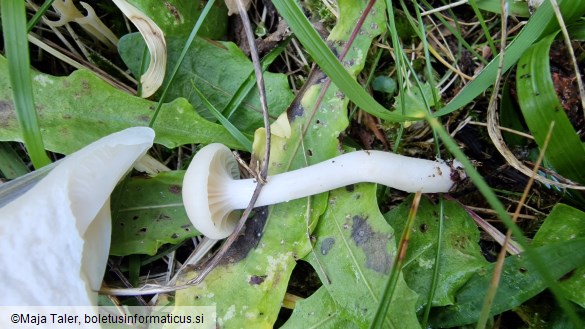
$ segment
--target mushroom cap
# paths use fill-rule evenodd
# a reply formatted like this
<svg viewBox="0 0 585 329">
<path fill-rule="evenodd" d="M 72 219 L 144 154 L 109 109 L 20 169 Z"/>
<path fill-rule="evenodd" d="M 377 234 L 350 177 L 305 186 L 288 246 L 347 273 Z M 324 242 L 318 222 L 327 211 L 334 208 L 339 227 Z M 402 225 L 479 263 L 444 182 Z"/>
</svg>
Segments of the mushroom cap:
<svg viewBox="0 0 585 329">
<path fill-rule="evenodd" d="M 4 266 L 0 268 L 0 276 L 2 280 L 2 292 L 0 296 L 0 305 L 41 306 L 76 306 L 97 305 L 97 291 L 100 287 L 107 263 L 111 232 L 110 195 L 117 183 L 140 157 L 151 147 L 155 136 L 152 129 L 145 127 L 133 127 L 105 137 L 64 158 L 50 173 L 22 195 L 0 208 L 0 260 Z"/>
<path fill-rule="evenodd" d="M 238 165 L 229 148 L 217 142 L 204 147 L 194 156 L 184 176 L 182 192 L 184 206 L 187 214 L 194 227 L 201 233 L 211 239 L 223 239 L 229 236 L 234 230 L 239 218 L 232 205 L 229 183 L 235 179 L 240 179 Z"/>
</svg>

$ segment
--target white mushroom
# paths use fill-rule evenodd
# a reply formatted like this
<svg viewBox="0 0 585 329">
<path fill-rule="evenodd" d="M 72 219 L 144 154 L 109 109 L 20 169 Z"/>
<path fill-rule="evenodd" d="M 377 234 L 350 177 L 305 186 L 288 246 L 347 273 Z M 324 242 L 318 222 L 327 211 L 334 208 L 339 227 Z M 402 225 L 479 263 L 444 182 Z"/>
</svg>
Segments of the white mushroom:
<svg viewBox="0 0 585 329">
<path fill-rule="evenodd" d="M 97 291 L 100 287 L 105 270 L 110 246 L 111 225 L 109 197 L 116 184 L 153 143 L 154 133 L 152 129 L 144 127 L 128 129 L 105 137 L 66 157 L 45 177 L 29 190 L 0 209 L 0 275 L 2 282 L 0 305 L 45 306 L 55 305 L 66 306 L 84 306 L 96 304 Z"/>
<path fill-rule="evenodd" d="M 304 168 L 268 177 L 255 204 L 256 207 L 275 204 L 313 195 L 360 182 L 368 182 L 381 184 L 408 192 L 436 193 L 449 191 L 456 181 L 464 175 L 460 165 L 452 165 L 428 160 L 412 158 L 391 153 L 378 151 L 356 151 Z M 211 239 L 223 239 L 231 234 L 237 223 L 238 217 L 232 210 L 246 209 L 257 183 L 254 179 L 239 179 L 239 171 L 236 161 L 228 148 L 221 144 L 210 144 L 199 151 L 193 159 L 185 175 L 182 189 L 184 205 L 188 216 L 197 230 Z"/>
</svg>

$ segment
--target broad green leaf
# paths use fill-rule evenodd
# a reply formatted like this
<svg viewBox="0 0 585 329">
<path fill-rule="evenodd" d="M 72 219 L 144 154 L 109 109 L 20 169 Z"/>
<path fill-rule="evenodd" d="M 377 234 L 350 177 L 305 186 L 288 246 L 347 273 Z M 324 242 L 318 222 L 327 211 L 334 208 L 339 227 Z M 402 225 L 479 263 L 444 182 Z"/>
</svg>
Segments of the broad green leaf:
<svg viewBox="0 0 585 329">
<path fill-rule="evenodd" d="M 518 306 L 542 291 L 547 287 L 532 262 L 522 254 L 515 256 L 509 256 L 504 263 L 504 268 L 497 293 L 490 314 L 495 315 Z M 430 324 L 434 327 L 444 328 L 473 323 L 477 320 L 481 310 L 486 291 L 489 287 L 494 269 L 494 264 L 490 264 L 477 272 L 458 292 L 456 296 L 456 305 L 433 309 L 431 313 Z M 575 251 L 585 249 L 585 238 L 558 243 L 547 244 L 533 250 L 540 255 L 541 259 L 547 263 L 550 275 L 558 279 L 578 267 L 585 265 L 585 253 Z"/>
<path fill-rule="evenodd" d="M 489 204 L 496 212 L 502 221 L 515 237 L 517 241 L 525 250 L 523 257 L 530 261 L 533 268 L 533 272 L 537 272 L 544 283 L 542 285 L 547 286 L 554 295 L 559 305 L 567 315 L 575 326 L 580 328 L 583 327 L 579 318 L 569 301 L 566 300 L 555 278 L 555 271 L 551 271 L 547 258 L 537 249 L 533 248 L 529 245 L 523 232 L 511 218 L 502 204 L 498 199 L 493 191 L 463 153 L 459 147 L 446 130 L 439 122 L 436 118 L 427 117 L 428 122 L 443 142 L 448 150 L 464 165 L 467 174 L 473 182 Z M 477 309 L 472 309 L 474 313 L 472 317 L 478 318 L 479 312 Z M 483 301 L 479 302 L 475 301 L 474 307 L 483 304 Z M 456 313 L 456 309 L 451 313 Z M 476 289 L 482 289 L 480 286 Z M 478 298 L 484 298 L 484 296 Z"/>
<path fill-rule="evenodd" d="M 259 328 L 272 327 L 279 312 L 296 259 L 304 257 L 311 249 L 308 232 L 328 207 L 327 198 L 328 194 L 324 193 L 310 198 L 297 200 L 266 208 L 257 209 L 256 214 L 247 221 L 245 231 L 225 259 L 224 263 L 214 269 L 200 285 L 176 292 L 176 305 L 208 305 L 212 303 L 217 305 L 218 323 L 224 328 Z M 315 70 L 309 77 L 302 93 L 293 102 L 285 115 L 290 125 L 290 136 L 273 135 L 270 164 L 272 174 L 298 168 L 330 158 L 338 154 L 338 135 L 348 126 L 347 111 L 348 98 L 319 71 Z M 383 1 L 376 2 L 375 9 L 370 12 L 362 28 L 367 29 L 367 33 L 359 33 L 351 45 L 346 44 L 368 1 L 338 1 L 340 12 L 340 20 L 331 33 L 329 40 L 337 53 L 342 53 L 345 46 L 350 50 L 344 58 L 348 70 L 353 78 L 362 68 L 373 37 L 381 33 L 384 19 Z M 265 133 L 262 129 L 256 132 L 253 155 L 257 157 L 263 153 Z M 187 274 L 184 281 L 196 276 L 199 272 L 195 271 Z"/>
<path fill-rule="evenodd" d="M 306 258 L 314 267 L 335 305 L 340 316 L 350 321 L 358 328 L 368 328 L 377 310 L 396 252 L 396 243 L 394 231 L 379 212 L 376 197 L 376 186 L 372 184 L 358 184 L 330 192 L 327 210 L 320 220 L 314 234 L 317 238 L 314 249 Z M 416 308 L 417 294 L 408 288 L 404 280 L 400 277 L 396 292 L 391 301 L 384 328 L 416 328 L 420 326 L 416 317 Z M 329 316 L 326 313 L 318 315 L 325 319 Z M 297 328 L 303 323 L 296 323 Z"/>
<path fill-rule="evenodd" d="M 533 239 L 533 245 L 535 247 L 557 242 L 571 240 L 585 237 L 585 213 L 577 209 L 567 205 L 559 203 L 554 207 Z M 581 266 L 567 275 L 563 277 L 560 283 L 561 287 L 568 299 L 585 308 L 585 266 Z M 582 253 L 582 250 L 575 250 L 576 253 Z"/>
<path fill-rule="evenodd" d="M 252 63 L 234 43 L 212 41 L 196 37 L 167 94 L 167 99 L 173 99 L 179 97 L 186 97 L 201 115 L 215 122 L 215 118 L 209 111 L 192 87 L 193 82 L 214 107 L 221 111 L 226 107 L 241 85 L 245 83 L 253 69 Z M 285 110 L 293 98 L 287 79 L 285 75 L 265 72 L 266 91 L 269 110 L 273 120 Z M 241 131 L 245 133 L 253 134 L 254 130 L 264 125 L 257 91 L 253 90 L 245 99 L 239 109 L 230 117 L 230 121 Z M 138 75 L 145 45 L 139 34 L 131 34 L 121 38 L 119 44 L 120 53 L 125 62 L 135 75 Z M 168 67 L 174 67 L 180 52 L 185 42 L 185 38 L 168 37 L 167 42 L 169 60 Z M 167 75 L 164 84 L 168 81 Z"/>
<path fill-rule="evenodd" d="M 550 1 L 545 1 L 531 17 L 522 30 L 506 48 L 504 64 L 504 72 L 514 65 L 523 54 L 527 48 L 544 35 L 545 36 L 558 29 L 558 23 L 551 5 Z M 436 116 L 442 116 L 459 109 L 470 103 L 474 99 L 492 86 L 496 78 L 500 57 L 498 55 L 468 84 L 444 107 L 435 113 Z M 563 0 L 557 0 L 562 12 L 566 24 L 570 24 L 580 18 L 585 12 L 585 1 Z"/>
<path fill-rule="evenodd" d="M 111 208 L 112 214 L 112 237 L 110 255 L 123 256 L 134 254 L 143 254 L 154 255 L 162 244 L 177 244 L 188 238 L 199 235 L 190 222 L 185 211 L 181 194 L 184 171 L 162 172 L 154 177 L 133 177 L 122 182 L 113 193 Z"/>
<path fill-rule="evenodd" d="M 200 15 L 205 3 L 201 1 L 167 0 L 166 1 L 154 0 L 129 0 L 129 2 L 136 7 L 150 18 L 162 29 L 166 36 L 176 36 L 180 35 L 184 36 L 188 35 Z M 217 39 L 222 38 L 227 32 L 228 19 L 227 10 L 223 1 L 216 1 L 206 18 L 206 24 L 204 24 L 198 34 L 199 36 Z"/>
<path fill-rule="evenodd" d="M 116 89 L 88 71 L 79 70 L 66 77 L 56 77 L 36 72 L 32 73 L 33 85 L 41 129 L 46 149 L 58 153 L 69 154 L 102 137 L 125 128 L 136 126 L 147 126 L 154 110 L 156 103 L 133 96 Z M 210 122 L 200 117 L 186 100 L 181 98 L 164 105 L 160 116 L 153 128 L 156 132 L 155 142 L 171 148 L 186 144 L 220 142 L 238 149 L 243 147 L 221 126 Z M 15 115 L 12 97 L 7 76 L 7 61 L 0 56 L 0 141 L 22 141 L 21 132 Z"/>
<path fill-rule="evenodd" d="M 465 210 L 455 202 L 447 201 L 443 203 L 445 217 L 441 250 L 441 260 L 439 266 L 439 283 L 434 295 L 433 306 L 440 306 L 451 305 L 455 303 L 455 294 L 479 268 L 488 264 L 482 254 L 478 243 L 480 238 L 478 228 Z M 430 290 L 433 274 L 439 226 L 439 206 L 434 204 L 426 198 L 422 198 L 417 213 L 415 230 L 411 233 L 403 273 L 408 286 L 419 294 L 419 306 L 426 303 Z M 409 198 L 399 206 L 384 215 L 392 227 L 400 233 L 404 230 L 412 198 Z"/>
<path fill-rule="evenodd" d="M 293 313 L 289 319 L 280 329 L 296 329 L 300 328 L 309 329 L 328 329 L 326 328 L 336 329 L 340 328 L 349 329 L 360 328 L 357 324 L 353 315 L 343 311 L 340 306 L 338 306 L 325 287 L 321 287 L 308 298 L 297 302 Z"/>
<path fill-rule="evenodd" d="M 550 71 L 549 52 L 551 45 L 555 38 L 556 33 L 548 36 L 528 49 L 519 61 L 516 76 L 516 84 L 519 104 L 528 128 L 540 147 L 544 145 L 551 122 L 554 122 L 554 130 L 545 153 L 545 157 L 553 168 L 561 175 L 569 179 L 582 184 L 585 183 L 585 149 L 579 137 L 568 118 L 556 93 Z"/>
</svg>

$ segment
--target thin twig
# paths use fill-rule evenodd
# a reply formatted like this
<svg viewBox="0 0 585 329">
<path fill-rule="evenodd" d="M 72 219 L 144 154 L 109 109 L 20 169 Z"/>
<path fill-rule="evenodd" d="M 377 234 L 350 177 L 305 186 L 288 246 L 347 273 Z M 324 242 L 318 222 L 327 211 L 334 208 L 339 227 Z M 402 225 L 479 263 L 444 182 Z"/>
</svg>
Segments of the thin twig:
<svg viewBox="0 0 585 329">
<path fill-rule="evenodd" d="M 497 129 L 504 131 L 529 139 L 534 140 L 534 137 L 531 135 L 517 130 L 497 125 Z M 486 127 L 488 127 L 488 124 L 486 123 L 475 121 L 469 121 L 469 124 L 474 125 Z"/>
<path fill-rule="evenodd" d="M 128 287 L 132 287 L 132 285 L 130 282 L 114 263 L 110 258 L 108 261 L 108 265 L 110 266 L 110 270 L 119 278 L 122 283 Z M 148 305 L 148 304 L 141 295 L 136 295 L 135 297 L 140 304 L 144 306 Z"/>
<path fill-rule="evenodd" d="M 431 10 L 426 11 L 421 13 L 421 17 L 422 15 L 423 17 L 431 14 L 449 9 L 462 5 L 466 4 L 469 1 L 467 0 L 461 0 L 454 3 L 449 4 L 441 7 L 435 8 Z"/>
<path fill-rule="evenodd" d="M 500 4 L 502 12 L 501 25 L 500 52 L 499 56 L 498 71 L 493 89 L 493 93 L 489 100 L 487 121 L 488 123 L 488 133 L 497 149 L 502 153 L 502 148 L 509 152 L 503 141 L 501 131 L 493 128 L 499 125 L 496 113 L 497 96 L 504 70 L 507 32 L 508 12 L 508 5 L 505 0 L 501 0 Z M 480 315 L 475 329 L 485 329 L 489 313 L 495 297 L 501 274 L 501 268 L 503 261 L 498 264 L 494 270 L 492 280 L 490 286 L 486 293 Z M 508 242 L 506 238 L 502 249 L 504 256 L 507 248 Z M 531 179 L 535 176 L 531 175 Z"/>
<path fill-rule="evenodd" d="M 484 301 L 484 308 L 482 309 L 482 313 L 487 312 L 491 306 L 498 288 L 503 270 L 507 250 L 508 250 L 511 239 L 512 231 L 508 229 L 504 239 L 502 248 L 498 255 L 491 282 Z M 536 177 L 541 162 L 543 161 L 546 149 L 551 138 L 554 126 L 554 121 L 550 124 L 548 133 L 543 146 L 533 170 L 532 174 L 529 179 L 514 213 L 512 219 L 515 223 L 526 201 L 527 197 Z M 478 322 L 478 328 L 481 328 Z"/>
<path fill-rule="evenodd" d="M 131 94 L 136 94 L 136 91 L 122 82 L 117 80 L 107 73 L 95 65 L 59 46 L 47 39 L 41 40 L 38 36 L 33 33 L 29 33 L 28 38 L 29 41 L 43 50 L 75 68 L 80 69 L 86 69 L 90 70 L 104 81 L 117 88 Z M 131 77 L 129 78 L 130 82 L 135 82 Z"/>
<path fill-rule="evenodd" d="M 206 264 L 197 277 L 189 281 L 188 285 L 201 283 L 205 278 L 219 263 L 232 245 L 237 239 L 246 222 L 249 215 L 254 206 L 263 186 L 263 181 L 265 182 L 267 177 L 268 171 L 270 153 L 271 139 L 270 124 L 266 99 L 265 88 L 262 70 L 253 33 L 247 12 L 241 0 L 236 1 L 238 7 L 239 13 L 242 20 L 251 54 L 252 60 L 254 67 L 263 115 L 264 121 L 264 126 L 266 133 L 264 157 L 259 179 L 249 204 L 243 213 L 234 231 L 226 240 L 219 250 L 210 261 Z"/>
</svg>

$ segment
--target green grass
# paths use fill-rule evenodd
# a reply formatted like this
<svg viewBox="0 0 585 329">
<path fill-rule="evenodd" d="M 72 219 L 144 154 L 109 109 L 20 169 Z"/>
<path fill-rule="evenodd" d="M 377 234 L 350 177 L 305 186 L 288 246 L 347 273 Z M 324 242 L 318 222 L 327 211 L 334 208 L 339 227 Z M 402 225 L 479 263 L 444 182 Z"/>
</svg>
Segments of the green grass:
<svg viewBox="0 0 585 329">
<path fill-rule="evenodd" d="M 35 106 L 31 80 L 30 75 L 30 66 L 26 22 L 25 7 L 24 2 L 7 0 L 2 0 L 1 3 L 3 37 L 4 35 L 6 57 L 9 63 L 9 73 L 14 99 L 14 106 L 22 132 L 22 139 L 28 152 L 32 162 L 35 168 L 39 168 L 51 163 L 45 151 L 37 114 Z"/>
</svg>

